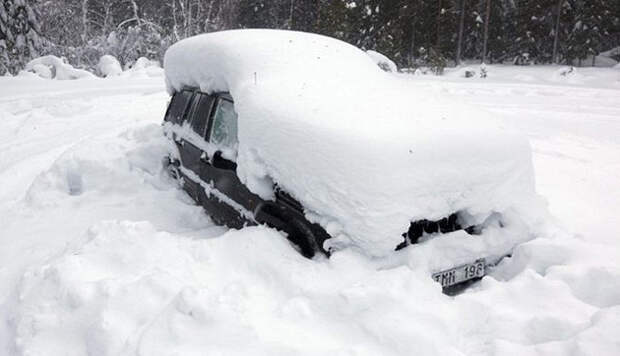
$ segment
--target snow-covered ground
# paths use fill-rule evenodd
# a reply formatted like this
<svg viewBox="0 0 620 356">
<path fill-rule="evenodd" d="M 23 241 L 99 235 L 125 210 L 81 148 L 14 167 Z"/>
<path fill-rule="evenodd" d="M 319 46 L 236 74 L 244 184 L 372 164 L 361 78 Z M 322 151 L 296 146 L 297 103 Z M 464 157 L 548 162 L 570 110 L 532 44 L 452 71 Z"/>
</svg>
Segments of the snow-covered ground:
<svg viewBox="0 0 620 356">
<path fill-rule="evenodd" d="M 462 77 L 464 69 L 448 71 L 444 77 L 399 75 L 406 84 L 483 108 L 527 134 L 533 147 L 538 192 L 547 199 L 557 222 L 538 238 L 523 245 L 486 278 L 456 298 L 443 295 L 438 284 L 399 258 L 372 260 L 350 251 L 340 251 L 329 259 L 307 260 L 298 255 L 277 232 L 259 226 L 233 232 L 215 225 L 160 169 L 160 159 L 166 149 L 160 126 L 168 97 L 161 77 L 138 76 L 60 81 L 30 77 L 0 78 L 0 354 L 55 355 L 272 355 L 276 354 L 317 355 L 438 355 L 537 354 L 616 355 L 620 353 L 620 250 L 616 213 L 620 207 L 620 70 L 600 68 L 569 71 L 556 67 L 490 67 L 486 79 Z"/>
</svg>

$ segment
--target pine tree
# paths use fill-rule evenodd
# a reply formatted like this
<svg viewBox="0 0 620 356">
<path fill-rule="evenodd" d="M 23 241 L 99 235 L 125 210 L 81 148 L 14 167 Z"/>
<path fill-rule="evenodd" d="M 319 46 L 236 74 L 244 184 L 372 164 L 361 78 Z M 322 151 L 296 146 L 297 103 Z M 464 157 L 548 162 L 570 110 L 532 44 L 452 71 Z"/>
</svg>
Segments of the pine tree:
<svg viewBox="0 0 620 356">
<path fill-rule="evenodd" d="M 160 57 L 171 43 L 196 34 L 234 28 L 264 28 L 287 29 L 315 32 L 338 38 L 361 48 L 377 50 L 403 66 L 428 66 L 430 59 L 455 58 L 458 46 L 460 14 L 464 14 L 461 54 L 462 59 L 482 59 L 486 0 L 153 0 L 4 0 L 0 6 L 0 73 L 19 69 L 23 62 L 38 54 L 53 54 L 66 57 L 69 63 L 89 68 L 96 64 L 101 54 L 114 54 L 126 65 L 141 55 Z M 487 60 L 491 62 L 509 61 L 526 53 L 533 62 L 550 63 L 555 57 L 565 64 L 590 57 L 620 45 L 620 0 L 491 0 L 488 29 Z M 559 24 L 556 16 L 561 2 Z M 41 21 L 40 27 L 36 19 L 39 13 Z M 459 11 L 464 2 L 465 12 Z"/>
<path fill-rule="evenodd" d="M 408 0 L 402 7 L 397 21 L 397 25 L 400 29 L 400 59 L 400 64 L 415 67 L 424 62 L 424 57 L 428 58 L 429 53 L 429 49 L 436 45 L 437 39 L 437 17 L 439 10 L 436 1 Z M 451 42 L 445 42 L 445 48 L 449 47 Z M 440 38 L 440 43 L 443 43 Z M 456 46 L 453 43 L 452 47 Z"/>
<path fill-rule="evenodd" d="M 284 9 L 281 1 L 254 0 L 241 1 L 239 8 L 239 15 L 238 19 L 239 23 L 242 28 L 278 28 L 291 27 L 286 21 L 289 19 L 288 12 L 284 17 L 284 13 L 280 10 Z"/>
<path fill-rule="evenodd" d="M 316 0 L 288 0 L 288 5 L 286 2 L 282 5 L 288 10 L 288 17 L 287 21 L 290 25 L 290 29 L 298 31 L 311 32 L 317 32 L 318 28 L 319 15 L 321 4 L 321 2 Z"/>
<path fill-rule="evenodd" d="M 614 0 L 600 0 L 603 2 L 602 25 L 602 31 L 604 35 L 603 49 L 610 49 L 615 48 L 611 57 L 620 62 L 620 1 Z"/>
<path fill-rule="evenodd" d="M 517 37 L 514 42 L 516 55 L 522 58 L 526 57 L 540 63 L 550 63 L 551 61 L 553 42 L 554 10 L 556 3 L 554 0 L 519 0 L 517 3 L 516 15 L 517 13 Z"/>
<path fill-rule="evenodd" d="M 482 60 L 482 64 L 484 65 L 485 64 L 487 60 L 488 42 L 488 31 L 491 13 L 491 2 L 490 0 L 486 0 L 485 13 L 484 11 L 485 16 L 484 25 L 483 46 L 482 55 L 481 54 Z"/>
<path fill-rule="evenodd" d="M 480 59 L 481 52 L 482 54 L 484 26 L 484 7 L 485 1 L 475 0 L 471 0 L 466 8 L 464 19 L 464 35 L 462 53 L 463 53 L 463 57 L 471 59 Z"/>
<path fill-rule="evenodd" d="M 590 55 L 592 59 L 591 65 L 595 65 L 595 58 L 603 49 L 604 38 L 606 21 L 604 15 L 606 5 L 605 1 L 597 0 L 595 1 L 584 1 L 581 5 L 580 17 L 581 25 L 581 34 L 583 39 L 583 43 L 580 47 L 580 51 L 583 56 L 578 57 L 580 61 Z"/>
<path fill-rule="evenodd" d="M 37 56 L 43 44 L 40 34 L 38 19 L 37 15 L 29 3 L 24 0 L 4 0 L 0 8 L 0 57 L 2 61 L 0 64 L 0 75 L 8 72 L 15 73 L 21 68 L 31 59 Z"/>
<path fill-rule="evenodd" d="M 458 0 L 444 0 L 443 3 L 441 31 L 440 35 L 441 39 L 441 44 L 440 48 L 441 52 L 444 57 L 454 59 L 456 55 L 456 49 L 458 38 L 458 30 L 460 15 L 458 4 Z"/>
<path fill-rule="evenodd" d="M 456 50 L 455 63 L 458 67 L 461 64 L 462 52 L 463 32 L 464 30 L 465 8 L 466 5 L 465 0 L 459 0 L 459 22 L 458 37 Z"/>
<path fill-rule="evenodd" d="M 347 34 L 353 33 L 352 25 L 350 20 L 351 12 L 347 2 L 343 1 L 319 0 L 319 10 L 317 20 L 317 26 L 316 31 L 322 34 L 340 39 L 345 41 Z"/>
</svg>

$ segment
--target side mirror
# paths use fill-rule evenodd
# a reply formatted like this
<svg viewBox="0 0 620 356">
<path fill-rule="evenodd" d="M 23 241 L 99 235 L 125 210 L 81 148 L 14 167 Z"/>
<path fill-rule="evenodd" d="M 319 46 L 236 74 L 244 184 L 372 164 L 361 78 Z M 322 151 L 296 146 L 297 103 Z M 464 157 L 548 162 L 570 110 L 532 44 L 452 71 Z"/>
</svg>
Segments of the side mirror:
<svg viewBox="0 0 620 356">
<path fill-rule="evenodd" d="M 218 151 L 215 152 L 211 161 L 211 165 L 216 168 L 221 169 L 231 170 L 235 171 L 237 167 L 236 163 L 223 157 L 222 156 L 222 152 L 218 150 Z"/>
</svg>

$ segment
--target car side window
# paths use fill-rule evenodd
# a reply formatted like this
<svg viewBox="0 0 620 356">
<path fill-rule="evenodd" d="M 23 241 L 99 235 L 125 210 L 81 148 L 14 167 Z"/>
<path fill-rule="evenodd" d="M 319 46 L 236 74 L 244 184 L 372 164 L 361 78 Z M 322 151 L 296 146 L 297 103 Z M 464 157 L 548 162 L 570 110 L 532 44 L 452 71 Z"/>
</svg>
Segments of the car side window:
<svg viewBox="0 0 620 356">
<path fill-rule="evenodd" d="M 192 98 L 193 92 L 188 90 L 184 90 L 175 93 L 172 98 L 164 121 L 170 122 L 176 124 L 180 124 L 183 119 L 185 113 Z"/>
<path fill-rule="evenodd" d="M 201 93 L 197 93 L 194 99 L 194 103 L 192 112 L 191 125 L 194 131 L 202 137 L 205 137 L 206 123 L 207 123 L 213 102 L 213 97 L 209 95 Z"/>
<path fill-rule="evenodd" d="M 218 146 L 232 149 L 236 149 L 238 141 L 237 134 L 237 115 L 234 109 L 233 102 L 225 98 L 218 98 L 213 118 L 213 121 L 210 133 L 209 141 Z"/>
</svg>

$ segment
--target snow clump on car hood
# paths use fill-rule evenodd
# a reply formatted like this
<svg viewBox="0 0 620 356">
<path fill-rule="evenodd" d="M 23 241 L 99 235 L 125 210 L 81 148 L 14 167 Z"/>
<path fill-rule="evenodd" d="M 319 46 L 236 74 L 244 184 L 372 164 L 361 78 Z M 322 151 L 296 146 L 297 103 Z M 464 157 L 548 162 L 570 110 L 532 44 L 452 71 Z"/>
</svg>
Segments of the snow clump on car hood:
<svg viewBox="0 0 620 356">
<path fill-rule="evenodd" d="M 227 91 L 233 97 L 239 120 L 238 176 L 256 193 L 261 182 L 272 180 L 302 203 L 309 218 L 320 223 L 334 238 L 330 243 L 356 246 L 374 256 L 383 256 L 393 251 L 412 221 L 422 219 L 437 220 L 459 211 L 465 211 L 482 221 L 490 212 L 525 211 L 535 196 L 530 147 L 526 139 L 501 127 L 498 121 L 484 113 L 444 99 L 438 90 L 413 88 L 395 76 L 384 72 L 360 49 L 335 39 L 308 33 L 271 30 L 234 30 L 196 36 L 176 43 L 166 52 L 164 65 L 168 90 L 172 93 L 186 87 L 197 87 L 208 93 Z"/>
</svg>

